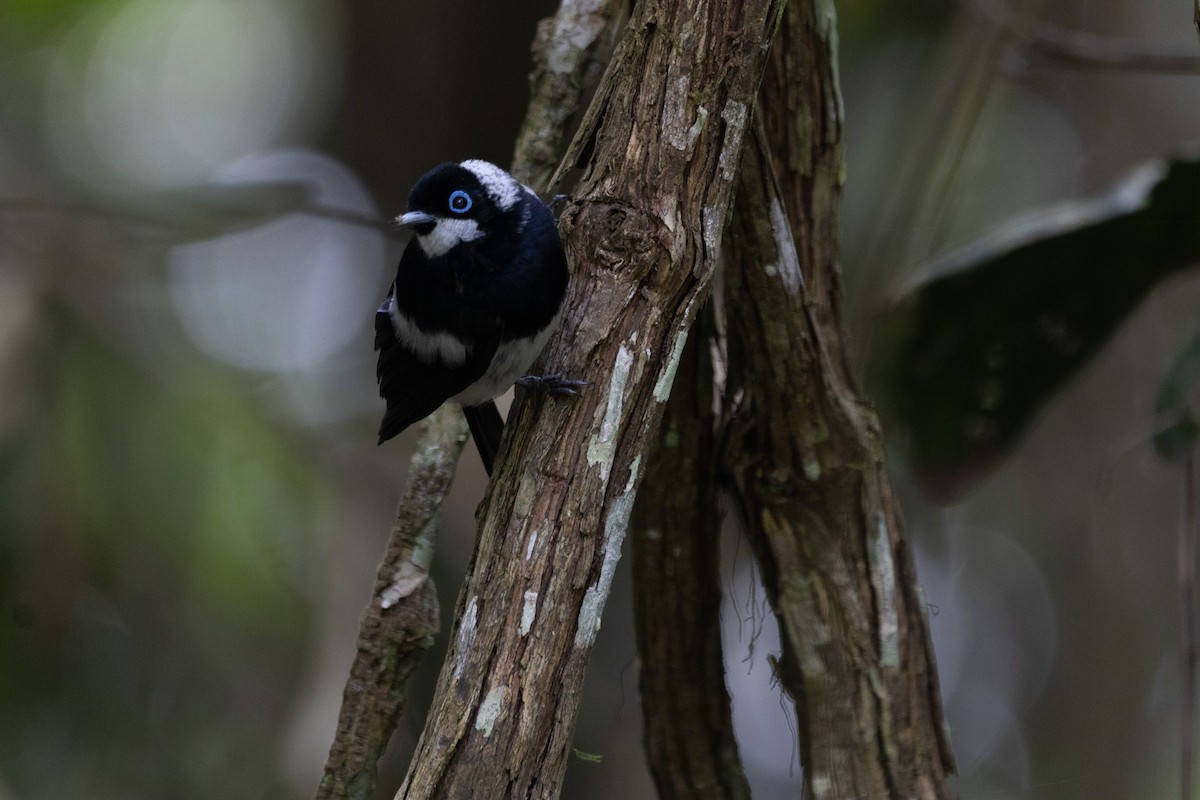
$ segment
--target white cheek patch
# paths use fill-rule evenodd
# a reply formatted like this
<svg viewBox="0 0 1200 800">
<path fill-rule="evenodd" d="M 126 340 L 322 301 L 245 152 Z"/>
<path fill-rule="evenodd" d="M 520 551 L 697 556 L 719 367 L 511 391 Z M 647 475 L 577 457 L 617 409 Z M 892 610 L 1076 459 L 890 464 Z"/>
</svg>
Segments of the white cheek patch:
<svg viewBox="0 0 1200 800">
<path fill-rule="evenodd" d="M 433 332 L 422 331 L 412 320 L 401 312 L 393 301 L 390 311 L 390 315 L 397 338 L 402 344 L 415 352 L 420 360 L 427 364 L 438 360 L 447 367 L 459 367 L 464 363 L 470 351 L 470 347 L 451 334 L 443 331 Z"/>
<path fill-rule="evenodd" d="M 444 255 L 460 243 L 481 238 L 484 234 L 475 220 L 467 219 L 439 218 L 433 230 L 427 234 L 419 234 L 415 236 L 415 241 L 428 258 L 436 258 Z"/>
<path fill-rule="evenodd" d="M 460 166 L 473 173 L 498 208 L 505 210 L 512 208 L 520 198 L 521 193 L 524 187 L 510 174 L 496 165 L 486 161 L 475 159 L 461 162 Z"/>
</svg>

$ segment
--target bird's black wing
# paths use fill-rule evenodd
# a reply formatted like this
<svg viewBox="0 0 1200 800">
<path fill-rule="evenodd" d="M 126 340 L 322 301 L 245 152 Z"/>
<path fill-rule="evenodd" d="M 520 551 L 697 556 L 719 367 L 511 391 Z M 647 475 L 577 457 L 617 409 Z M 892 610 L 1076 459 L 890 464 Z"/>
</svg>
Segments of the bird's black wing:
<svg viewBox="0 0 1200 800">
<path fill-rule="evenodd" d="M 378 352 L 377 375 L 380 394 L 388 404 L 379 431 L 379 440 L 381 444 L 430 414 L 446 401 L 482 377 L 495 354 L 498 339 L 494 337 L 473 347 L 463 365 L 449 369 L 438 362 L 426 363 L 397 339 L 389 311 L 392 301 L 391 297 L 377 310 L 375 324 L 375 348 Z"/>
</svg>

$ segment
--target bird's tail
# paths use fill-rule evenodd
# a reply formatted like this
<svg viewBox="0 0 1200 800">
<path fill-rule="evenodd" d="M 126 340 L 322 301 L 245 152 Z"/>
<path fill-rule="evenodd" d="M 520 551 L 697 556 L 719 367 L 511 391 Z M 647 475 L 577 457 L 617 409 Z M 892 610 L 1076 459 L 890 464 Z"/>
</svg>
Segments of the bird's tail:
<svg viewBox="0 0 1200 800">
<path fill-rule="evenodd" d="M 463 411 L 471 433 L 488 475 L 492 474 L 494 462 L 500 448 L 504 427 L 504 421 L 493 399 L 480 404 L 464 407 Z"/>
</svg>

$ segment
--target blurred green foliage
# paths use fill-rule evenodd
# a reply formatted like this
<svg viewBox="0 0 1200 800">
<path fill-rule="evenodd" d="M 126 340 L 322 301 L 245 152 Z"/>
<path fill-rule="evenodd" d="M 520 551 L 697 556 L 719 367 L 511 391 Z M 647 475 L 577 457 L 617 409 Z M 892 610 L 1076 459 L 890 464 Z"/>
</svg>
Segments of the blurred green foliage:
<svg viewBox="0 0 1200 800">
<path fill-rule="evenodd" d="M 97 7 L 95 0 L 6 0 L 0 7 L 0 41 L 11 47 L 28 47 L 43 43 L 61 34 L 86 12 Z"/>
<path fill-rule="evenodd" d="M 281 726 L 308 642 L 313 533 L 328 503 L 322 481 L 280 436 L 229 373 L 180 350 L 174 363 L 147 369 L 59 306 L 45 315 L 55 322 L 38 330 L 39 385 L 30 390 L 35 410 L 27 424 L 4 440 L 0 476 L 0 563 L 4 569 L 0 589 L 0 654 L 0 768 L 21 797 L 118 797 L 287 796 L 261 786 L 263 764 L 274 761 L 275 731 Z"/>
<path fill-rule="evenodd" d="M 343 666 L 327 666 L 328 637 L 350 634 L 370 590 L 370 563 L 360 583 L 338 584 L 348 560 L 377 558 L 406 460 L 399 441 L 384 451 L 374 445 L 376 403 L 369 326 L 378 301 L 368 286 L 361 318 L 346 318 L 340 330 L 363 330 L 331 359 L 307 370 L 239 371 L 204 353 L 180 316 L 177 277 L 182 272 L 216 293 L 214 273 L 177 259 L 179 245 L 241 232 L 253 248 L 260 225 L 358 193 L 387 211 L 377 229 L 402 208 L 409 183 L 433 162 L 475 156 L 504 160 L 522 112 L 534 22 L 552 3 L 508 6 L 271 0 L 140 0 L 16 0 L 0 3 L 0 798 L 292 798 L 314 787 L 334 728 L 329 706 L 340 696 Z M 307 173 L 234 185 L 196 169 L 194 182 L 142 180 L 122 173 L 121 158 L 170 174 L 198 148 L 215 170 L 248 155 L 314 151 L 357 170 L 319 187 Z M 220 292 L 263 292 L 246 306 L 289 315 L 303 339 L 306 309 L 322 308 L 338 277 L 309 287 L 302 265 L 275 273 L 301 287 L 294 295 L 274 295 L 269 283 L 214 246 L 232 278 Z M 334 264 L 357 289 L 394 263 Z M 246 20 L 275 38 L 247 46 L 247 31 L 222 29 Z M 264 329 L 221 318 L 233 342 Z M 413 103 L 435 103 L 434 112 L 416 119 L 406 109 Z M 313 215 L 292 217 L 308 234 L 319 228 Z M 454 48 L 442 34 L 452 22 L 461 28 Z M 287 77 L 259 90 L 270 67 Z M 365 210 L 342 227 L 362 233 Z M 377 257 L 393 258 L 378 231 Z M 452 100 L 478 116 L 448 112 Z M 257 72 L 230 77 L 248 62 Z"/>
</svg>

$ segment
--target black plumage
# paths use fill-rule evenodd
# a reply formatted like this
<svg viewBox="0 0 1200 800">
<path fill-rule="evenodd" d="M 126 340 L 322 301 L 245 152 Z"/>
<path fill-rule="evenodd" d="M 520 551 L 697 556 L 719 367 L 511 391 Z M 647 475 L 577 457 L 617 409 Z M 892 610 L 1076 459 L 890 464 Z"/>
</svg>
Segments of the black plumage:
<svg viewBox="0 0 1200 800">
<path fill-rule="evenodd" d="M 503 422 L 492 401 L 521 377 L 543 348 L 559 318 L 567 286 L 567 264 L 552 212 L 535 194 L 497 166 L 481 161 L 441 164 L 422 177 L 409 193 L 409 211 L 397 220 L 416 234 L 403 253 L 391 292 L 376 314 L 377 379 L 387 408 L 378 433 L 381 444 L 451 399 L 467 408 L 472 431 L 489 471 L 498 447 Z M 550 391 L 572 392 L 576 382 L 550 379 Z"/>
</svg>

